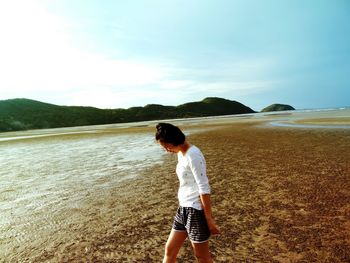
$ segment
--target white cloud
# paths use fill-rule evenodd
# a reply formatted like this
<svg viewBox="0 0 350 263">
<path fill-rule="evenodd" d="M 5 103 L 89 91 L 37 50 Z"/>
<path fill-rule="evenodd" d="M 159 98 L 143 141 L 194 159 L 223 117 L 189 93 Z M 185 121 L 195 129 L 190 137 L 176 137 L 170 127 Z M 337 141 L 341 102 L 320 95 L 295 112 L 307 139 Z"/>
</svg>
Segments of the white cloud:
<svg viewBox="0 0 350 263">
<path fill-rule="evenodd" d="M 123 108 L 150 103 L 158 103 L 168 105 L 175 105 L 207 96 L 223 96 L 230 93 L 243 95 L 256 92 L 267 88 L 271 84 L 267 81 L 250 81 L 256 79 L 272 64 L 268 61 L 239 61 L 226 64 L 220 63 L 216 69 L 215 65 L 210 68 L 187 68 L 178 66 L 168 61 L 164 64 L 146 61 L 109 58 L 101 54 L 95 54 L 84 52 L 72 43 L 69 34 L 71 25 L 61 17 L 48 12 L 39 1 L 29 0 L 0 1 L 0 99 L 19 97 L 26 97 L 63 105 L 78 105 L 93 106 L 101 108 Z M 51 98 L 45 98 L 49 93 Z"/>
<path fill-rule="evenodd" d="M 165 80 L 160 83 L 160 89 L 166 91 L 177 90 L 187 88 L 197 83 L 193 80 Z"/>
<path fill-rule="evenodd" d="M 61 18 L 47 12 L 37 1 L 1 1 L 0 6 L 0 32 L 1 36 L 0 49 L 0 75 L 1 73 L 0 84 L 1 89 L 6 89 L 6 94 L 13 94 L 46 91 L 65 91 L 73 89 L 88 89 L 92 86 L 99 88 L 105 86 L 115 86 L 126 87 L 151 84 L 159 81 L 162 77 L 163 72 L 158 65 L 138 61 L 110 59 L 98 54 L 85 53 L 72 45 L 69 40 L 66 33 L 69 27 Z"/>
</svg>

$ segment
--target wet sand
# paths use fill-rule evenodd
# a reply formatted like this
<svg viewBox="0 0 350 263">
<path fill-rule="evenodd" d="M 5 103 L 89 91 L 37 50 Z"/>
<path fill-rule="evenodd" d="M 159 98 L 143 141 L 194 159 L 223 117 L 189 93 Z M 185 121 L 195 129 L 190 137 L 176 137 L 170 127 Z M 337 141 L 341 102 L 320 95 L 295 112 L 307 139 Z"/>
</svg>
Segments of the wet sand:
<svg viewBox="0 0 350 263">
<path fill-rule="evenodd" d="M 189 141 L 202 149 L 207 161 L 207 167 L 212 189 L 213 212 L 222 234 L 211 239 L 211 250 L 215 262 L 350 262 L 350 129 L 298 129 L 287 127 L 268 127 L 254 121 L 238 121 L 224 124 L 207 125 L 203 131 L 189 136 Z M 160 262 L 163 254 L 163 248 L 170 230 L 173 216 L 177 207 L 177 190 L 178 182 L 175 174 L 176 156 L 168 154 L 162 165 L 146 168 L 142 176 L 122 182 L 119 186 L 96 195 L 92 193 L 86 200 L 86 206 L 95 207 L 95 211 L 85 214 L 87 210 L 71 208 L 71 217 L 86 218 L 80 225 L 64 224 L 48 242 L 42 244 L 40 237 L 41 231 L 31 244 L 16 248 L 16 255 L 10 256 L 9 261 L 36 262 Z M 195 262 L 189 242 L 188 241 L 179 253 L 178 262 Z"/>
</svg>

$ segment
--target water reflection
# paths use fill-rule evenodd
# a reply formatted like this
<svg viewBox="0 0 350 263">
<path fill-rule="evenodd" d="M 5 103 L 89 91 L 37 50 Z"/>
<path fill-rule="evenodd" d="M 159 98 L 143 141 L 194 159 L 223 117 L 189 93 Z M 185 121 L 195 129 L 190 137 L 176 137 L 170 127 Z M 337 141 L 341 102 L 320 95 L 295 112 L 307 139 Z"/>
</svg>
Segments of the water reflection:
<svg viewBox="0 0 350 263">
<path fill-rule="evenodd" d="M 0 258 L 12 260 L 27 258 L 31 253 L 35 254 L 33 250 L 38 249 L 38 245 L 31 245 L 34 241 L 44 244 L 51 243 L 50 239 L 59 239 L 63 232 L 80 227 L 96 216 L 96 210 L 105 209 L 103 203 L 104 196 L 123 180 L 136 176 L 146 167 L 161 162 L 161 158 L 164 153 L 153 140 L 153 133 L 136 133 L 115 135 L 102 132 L 88 137 L 84 132 L 80 135 L 57 137 L 42 137 L 38 134 L 37 139 L 8 141 L 0 144 L 0 184 L 1 188 L 0 197 Z"/>
</svg>

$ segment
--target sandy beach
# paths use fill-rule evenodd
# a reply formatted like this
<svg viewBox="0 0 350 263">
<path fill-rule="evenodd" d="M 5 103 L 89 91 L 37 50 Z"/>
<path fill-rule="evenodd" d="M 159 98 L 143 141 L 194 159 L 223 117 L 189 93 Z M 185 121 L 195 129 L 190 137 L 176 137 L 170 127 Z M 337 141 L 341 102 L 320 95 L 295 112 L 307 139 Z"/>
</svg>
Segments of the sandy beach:
<svg viewBox="0 0 350 263">
<path fill-rule="evenodd" d="M 202 149 L 207 161 L 207 167 L 212 189 L 213 214 L 223 234 L 211 238 L 211 250 L 215 262 L 350 262 L 350 129 L 300 129 L 288 127 L 275 127 L 263 125 L 263 121 L 251 120 L 247 119 L 241 121 L 196 125 L 196 133 L 189 135 L 189 141 Z M 69 215 L 89 218 L 80 225 L 65 225 L 49 243 L 40 243 L 40 238 L 36 239 L 24 249 L 18 248 L 18 254 L 9 260 L 28 262 L 161 262 L 164 246 L 171 227 L 172 221 L 177 205 L 177 190 L 178 182 L 175 174 L 176 156 L 169 154 L 164 159 L 163 163 L 145 169 L 142 175 L 132 179 L 123 181 L 118 187 L 106 189 L 103 195 L 97 196 L 92 192 L 85 205 L 95 207 L 94 212 L 86 215 L 84 209 L 73 209 Z M 190 243 L 186 242 L 179 255 L 178 262 L 195 262 L 191 249 Z M 149 131 L 154 127 L 141 127 L 136 129 Z M 182 128 L 186 130 L 187 126 L 183 124 Z"/>
</svg>

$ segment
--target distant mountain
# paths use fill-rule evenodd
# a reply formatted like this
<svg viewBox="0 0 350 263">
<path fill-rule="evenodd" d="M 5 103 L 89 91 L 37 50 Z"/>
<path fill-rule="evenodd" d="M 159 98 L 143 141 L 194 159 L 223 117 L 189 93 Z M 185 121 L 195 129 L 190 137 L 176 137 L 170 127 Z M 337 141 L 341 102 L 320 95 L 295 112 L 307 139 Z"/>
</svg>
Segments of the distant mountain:
<svg viewBox="0 0 350 263">
<path fill-rule="evenodd" d="M 178 118 L 224 115 L 236 114 L 253 113 L 252 109 L 238 102 L 214 97 L 210 97 L 198 102 L 192 102 L 176 106 L 165 106 L 157 104 L 150 104 L 143 107 L 132 107 L 128 109 L 100 109 L 92 107 L 68 106 L 61 106 L 28 99 L 13 99 L 0 101 L 0 132 L 21 130 L 78 126 L 129 122 Z"/>
<path fill-rule="evenodd" d="M 261 112 L 267 112 L 278 111 L 295 110 L 295 108 L 291 107 L 293 106 L 282 104 L 273 104 L 261 110 Z"/>
<path fill-rule="evenodd" d="M 190 112 L 195 114 L 198 116 L 214 116 L 234 114 L 251 113 L 255 112 L 250 108 L 238 102 L 220 98 L 213 97 L 209 97 L 199 102 L 192 102 L 184 104 L 177 106 L 177 109 L 186 112 Z"/>
</svg>

